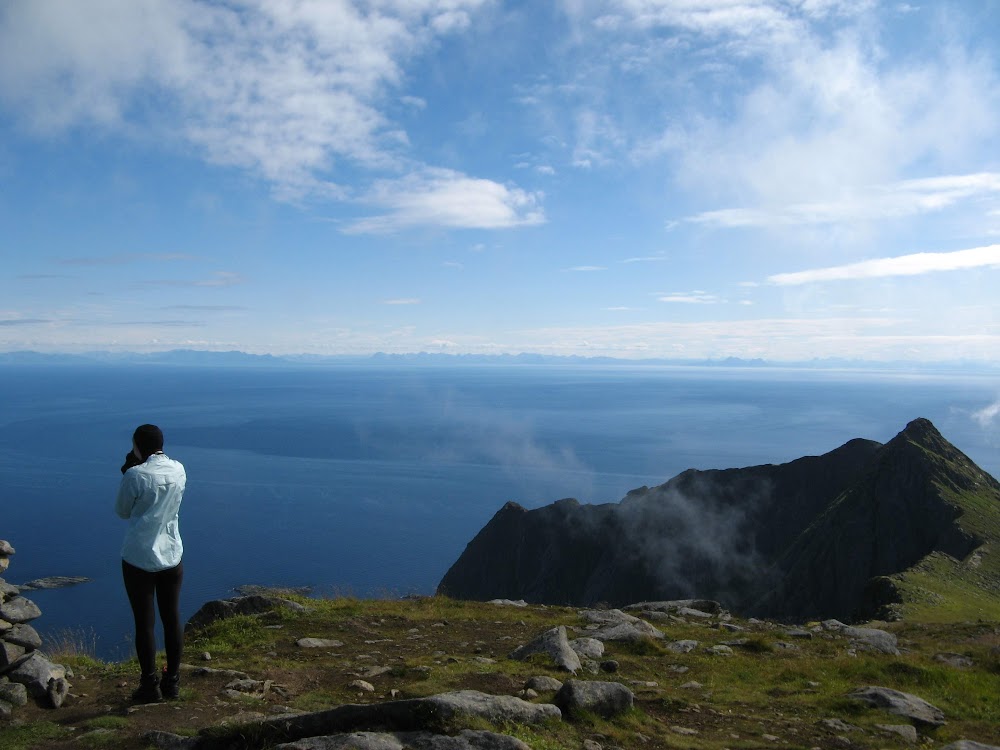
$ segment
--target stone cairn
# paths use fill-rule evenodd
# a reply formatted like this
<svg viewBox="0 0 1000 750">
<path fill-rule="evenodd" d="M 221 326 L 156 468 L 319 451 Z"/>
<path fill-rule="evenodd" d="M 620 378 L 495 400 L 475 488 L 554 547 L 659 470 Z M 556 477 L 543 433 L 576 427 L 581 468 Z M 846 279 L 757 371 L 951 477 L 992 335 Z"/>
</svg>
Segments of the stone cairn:
<svg viewBox="0 0 1000 750">
<path fill-rule="evenodd" d="M 41 615 L 39 608 L 31 601 L 21 596 L 19 588 L 0 578 L 0 719 L 10 719 L 15 707 L 25 705 L 30 696 L 44 706 L 61 707 L 69 692 L 70 684 L 66 681 L 67 672 L 64 666 L 51 663 L 39 649 L 42 639 L 29 623 Z M 0 574 L 5 571 L 15 550 L 6 540 L 0 540 Z"/>
</svg>

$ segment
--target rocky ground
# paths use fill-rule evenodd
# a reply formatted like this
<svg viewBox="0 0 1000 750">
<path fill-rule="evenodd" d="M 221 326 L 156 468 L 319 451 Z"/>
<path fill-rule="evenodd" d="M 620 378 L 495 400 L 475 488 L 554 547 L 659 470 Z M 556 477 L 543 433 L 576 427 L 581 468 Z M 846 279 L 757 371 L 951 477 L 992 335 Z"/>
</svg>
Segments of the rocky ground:
<svg viewBox="0 0 1000 750">
<path fill-rule="evenodd" d="M 834 621 L 793 626 L 733 618 L 712 602 L 644 603 L 626 611 L 462 602 L 436 597 L 396 601 L 322 600 L 260 593 L 207 607 L 187 637 L 181 700 L 144 706 L 127 705 L 135 681 L 135 664 L 103 664 L 83 654 L 61 653 L 46 645 L 49 659 L 67 667 L 70 693 L 58 710 L 31 699 L 0 724 L 0 748 L 200 748 L 243 747 L 330 748 L 481 748 L 531 750 L 637 748 L 854 748 L 947 747 L 960 740 L 1000 746 L 1000 625 L 990 622 L 931 625 L 896 623 L 853 628 Z"/>
</svg>

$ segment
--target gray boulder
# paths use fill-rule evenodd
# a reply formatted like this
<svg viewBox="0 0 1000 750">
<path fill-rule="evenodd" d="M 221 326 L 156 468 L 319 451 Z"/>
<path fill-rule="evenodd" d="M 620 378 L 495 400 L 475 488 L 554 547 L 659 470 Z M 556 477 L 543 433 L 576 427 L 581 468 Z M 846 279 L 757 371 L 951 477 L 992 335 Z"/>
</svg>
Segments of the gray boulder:
<svg viewBox="0 0 1000 750">
<path fill-rule="evenodd" d="M 568 680 L 552 700 L 568 717 L 583 712 L 591 712 L 607 719 L 630 710 L 634 703 L 634 693 L 622 684 L 615 682 Z"/>
<path fill-rule="evenodd" d="M 15 644 L 29 650 L 34 650 L 40 648 L 42 644 L 41 638 L 35 629 L 27 624 L 18 624 L 6 631 L 3 636 L 4 641 Z"/>
<path fill-rule="evenodd" d="M 604 643 L 597 639 L 588 637 L 583 637 L 569 641 L 569 645 L 581 658 L 598 659 L 603 657 L 605 649 Z"/>
<path fill-rule="evenodd" d="M 64 679 L 66 675 L 65 668 L 51 662 L 39 651 L 34 651 L 27 658 L 6 674 L 11 681 L 24 685 L 31 696 L 37 699 L 47 698 L 49 685 L 52 680 Z"/>
<path fill-rule="evenodd" d="M 838 631 L 852 640 L 852 644 L 855 648 L 893 655 L 899 655 L 897 644 L 897 639 L 895 635 L 879 629 L 844 626 Z"/>
<path fill-rule="evenodd" d="M 5 600 L 10 599 L 18 595 L 20 590 L 18 587 L 8 583 L 0 577 L 0 600 Z"/>
<path fill-rule="evenodd" d="M 464 730 L 457 735 L 453 736 L 425 733 L 401 733 L 391 734 L 367 732 L 358 732 L 310 738 L 277 746 L 275 750 L 530 750 L 529 746 L 516 738 L 487 731 Z"/>
<path fill-rule="evenodd" d="M 713 615 L 718 615 L 724 612 L 723 606 L 717 601 L 705 599 L 685 599 L 679 600 L 643 602 L 630 605 L 624 608 L 630 611 L 656 611 L 666 613 L 676 613 L 682 609 L 690 609 Z"/>
<path fill-rule="evenodd" d="M 610 624 L 590 633 L 592 638 L 605 642 L 637 642 L 650 639 L 662 639 L 666 636 L 661 631 L 644 621 L 638 620 L 634 622 L 623 622 L 616 624 Z"/>
<path fill-rule="evenodd" d="M 990 745 L 968 740 L 959 740 L 942 747 L 941 750 L 1000 750 L 1000 746 L 994 745 Z"/>
<path fill-rule="evenodd" d="M 678 640 L 666 644 L 666 648 L 676 653 L 689 653 L 698 647 L 699 642 L 695 640 Z"/>
<path fill-rule="evenodd" d="M 4 640 L 0 642 L 0 673 L 15 666 L 20 659 L 24 656 L 25 650 L 22 646 L 8 642 Z"/>
<path fill-rule="evenodd" d="M 872 707 L 884 709 L 893 714 L 910 719 L 919 725 L 930 727 L 942 726 L 946 722 L 942 711 L 919 697 L 884 687 L 866 686 L 855 690 L 848 694 L 848 697 L 861 701 Z"/>
<path fill-rule="evenodd" d="M 270 738 L 287 742 L 347 732 L 382 730 L 393 732 L 445 732 L 453 729 L 457 722 L 479 719 L 495 724 L 534 724 L 561 719 L 561 712 L 555 705 L 530 703 L 512 696 L 496 696 L 470 690 L 465 690 L 427 697 L 370 704 L 349 704 L 318 712 L 271 718 L 258 723 L 254 733 L 262 739 Z M 199 736 L 198 750 L 211 750 L 229 748 L 234 738 L 221 733 Z"/>
<path fill-rule="evenodd" d="M 0 618 L 14 624 L 20 624 L 29 622 L 41 616 L 41 611 L 32 601 L 20 596 L 14 596 L 14 597 L 0 604 Z"/>
<path fill-rule="evenodd" d="M 15 554 L 15 550 L 10 544 L 7 540 L 0 540 L 0 556 L 9 556 Z"/>
<path fill-rule="evenodd" d="M 553 692 L 557 691 L 563 687 L 563 683 L 557 679 L 547 676 L 535 676 L 527 680 L 524 686 L 525 689 L 531 689 L 540 692 Z"/>
<path fill-rule="evenodd" d="M 0 683 L 0 700 L 4 701 L 15 706 L 24 706 L 27 702 L 27 689 L 23 684 L 7 682 L 5 683 Z"/>
<path fill-rule="evenodd" d="M 520 647 L 510 654 L 510 658 L 521 661 L 528 659 L 532 655 L 540 653 L 548 655 L 558 668 L 574 673 L 582 667 L 578 653 L 570 646 L 564 626 L 558 626 L 544 632 L 528 644 Z"/>
<path fill-rule="evenodd" d="M 946 652 L 935 654 L 934 660 L 948 665 L 958 669 L 965 669 L 970 668 L 975 664 L 970 657 L 954 653 Z"/>
<path fill-rule="evenodd" d="M 339 648 L 343 646 L 343 642 L 337 640 L 307 637 L 305 638 L 301 638 L 296 641 L 296 645 L 302 648 Z"/>
</svg>

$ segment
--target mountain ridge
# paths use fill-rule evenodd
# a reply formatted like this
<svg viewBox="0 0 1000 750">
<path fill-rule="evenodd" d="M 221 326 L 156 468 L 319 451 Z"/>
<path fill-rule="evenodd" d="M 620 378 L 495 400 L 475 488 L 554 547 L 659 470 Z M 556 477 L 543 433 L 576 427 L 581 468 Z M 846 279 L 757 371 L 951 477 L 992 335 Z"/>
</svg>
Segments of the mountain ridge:
<svg viewBox="0 0 1000 750">
<path fill-rule="evenodd" d="M 820 456 L 807 456 L 783 464 L 708 471 L 686 470 L 658 487 L 632 490 L 618 503 L 588 506 L 568 498 L 532 511 L 508 502 L 470 543 L 442 580 L 438 591 L 459 598 L 506 598 L 557 604 L 583 605 L 696 596 L 720 599 L 736 612 L 789 620 L 811 618 L 863 619 L 876 615 L 897 615 L 914 585 L 938 597 L 942 581 L 908 579 L 906 573 L 937 553 L 960 563 L 978 549 L 977 588 L 987 593 L 987 609 L 1000 611 L 1000 570 L 995 551 L 1000 534 L 1000 484 L 948 442 L 927 419 L 915 419 L 887 444 L 856 438 Z"/>
</svg>

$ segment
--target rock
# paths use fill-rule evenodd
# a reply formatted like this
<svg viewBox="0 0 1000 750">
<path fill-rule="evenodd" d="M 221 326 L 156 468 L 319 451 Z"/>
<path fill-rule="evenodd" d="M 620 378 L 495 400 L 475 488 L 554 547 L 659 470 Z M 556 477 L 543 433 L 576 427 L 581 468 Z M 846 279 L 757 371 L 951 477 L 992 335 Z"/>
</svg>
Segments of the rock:
<svg viewBox="0 0 1000 750">
<path fill-rule="evenodd" d="M 696 681 L 690 681 L 685 683 L 680 686 L 681 689 L 700 689 L 703 687 L 702 684 Z"/>
<path fill-rule="evenodd" d="M 601 662 L 599 666 L 602 671 L 609 673 L 614 673 L 618 671 L 619 667 L 619 662 L 616 660 L 606 660 Z"/>
<path fill-rule="evenodd" d="M 29 622 L 39 617 L 42 613 L 35 604 L 26 598 L 19 596 L 15 596 L 0 605 L 0 618 L 4 619 L 13 624 L 20 624 Z"/>
<path fill-rule="evenodd" d="M 37 632 L 34 628 L 27 624 L 18 624 L 11 627 L 3 636 L 4 641 L 15 644 L 29 650 L 34 650 L 40 648 L 42 644 L 42 640 Z"/>
<path fill-rule="evenodd" d="M 49 681 L 66 677 L 65 668 L 60 665 L 53 664 L 39 651 L 34 651 L 12 670 L 7 673 L 7 677 L 13 682 L 25 685 L 29 694 L 36 699 L 47 698 Z"/>
<path fill-rule="evenodd" d="M 580 669 L 582 665 L 578 654 L 570 647 L 564 626 L 558 626 L 543 633 L 528 644 L 520 647 L 510 654 L 510 658 L 523 661 L 534 654 L 540 653 L 548 655 L 559 668 L 574 673 Z"/>
<path fill-rule="evenodd" d="M 629 610 L 643 610 L 658 611 L 666 613 L 675 613 L 682 609 L 690 609 L 717 615 L 724 612 L 723 606 L 717 601 L 705 599 L 686 599 L 680 600 L 645 602 L 629 605 L 624 609 Z"/>
<path fill-rule="evenodd" d="M 625 622 L 606 626 L 590 633 L 591 637 L 601 641 L 638 642 L 652 638 L 661 639 L 665 637 L 661 631 L 641 620 L 633 623 Z"/>
<path fill-rule="evenodd" d="M 695 640 L 678 640 L 666 644 L 666 648 L 676 653 L 689 653 L 698 647 L 699 642 Z"/>
<path fill-rule="evenodd" d="M 586 738 L 583 742 L 583 750 L 603 750 L 603 747 L 598 743 L 594 741 Z"/>
<path fill-rule="evenodd" d="M 0 540 L 0 556 L 10 556 L 15 554 L 15 549 L 10 545 L 8 541 L 4 540 Z"/>
<path fill-rule="evenodd" d="M 734 653 L 732 648 L 728 646 L 720 644 L 705 649 L 706 653 L 718 656 L 732 656 Z"/>
<path fill-rule="evenodd" d="M 6 721 L 11 719 L 13 715 L 13 706 L 9 703 L 1 699 L 0 700 L 0 720 Z"/>
<path fill-rule="evenodd" d="M 848 697 L 861 701 L 870 706 L 884 709 L 891 713 L 908 718 L 920 725 L 932 727 L 938 727 L 945 723 L 944 715 L 941 710 L 916 696 L 887 688 L 874 686 L 866 686 L 855 690 L 848 694 Z"/>
<path fill-rule="evenodd" d="M 563 687 L 563 683 L 557 679 L 547 676 L 533 676 L 524 685 L 525 689 L 531 689 L 540 692 L 553 692 L 557 691 Z"/>
<path fill-rule="evenodd" d="M 772 734 L 761 734 L 761 738 L 768 742 L 775 743 L 780 741 L 780 737 Z"/>
<path fill-rule="evenodd" d="M 22 646 L 5 641 L 0 641 L 0 674 L 5 669 L 11 667 L 16 664 L 19 659 L 24 656 L 25 650 Z"/>
<path fill-rule="evenodd" d="M 570 647 L 582 658 L 599 659 L 604 655 L 605 647 L 603 642 L 594 638 L 585 637 L 571 640 L 569 642 Z"/>
<path fill-rule="evenodd" d="M 8 583 L 1 578 L 0 579 L 0 600 L 5 600 L 13 598 L 19 594 L 19 589 L 18 587 Z"/>
<path fill-rule="evenodd" d="M 0 683 L 0 700 L 4 701 L 15 706 L 22 706 L 26 705 L 28 696 L 26 687 L 20 683 Z"/>
<path fill-rule="evenodd" d="M 813 633 L 807 630 L 798 628 L 794 628 L 783 631 L 785 635 L 791 638 L 795 638 L 808 640 L 813 638 Z"/>
<path fill-rule="evenodd" d="M 212 660 L 212 656 L 210 652 L 206 651 L 201 653 L 200 658 L 201 660 L 206 661 L 210 661 Z"/>
<path fill-rule="evenodd" d="M 821 622 L 821 626 L 824 630 L 833 631 L 838 631 L 847 626 L 842 622 L 838 620 L 834 619 L 829 619 Z"/>
<path fill-rule="evenodd" d="M 0 619 L 0 634 L 4 633 L 12 628 L 13 628 L 13 624 L 8 622 L 5 620 Z"/>
<path fill-rule="evenodd" d="M 338 640 L 306 637 L 308 638 L 301 638 L 296 641 L 296 645 L 302 648 L 338 648 L 343 647 L 344 643 Z"/>
<path fill-rule="evenodd" d="M 1000 746 L 993 745 L 989 745 L 973 741 L 963 739 L 949 744 L 941 748 L 940 750 L 1000 750 Z"/>
<path fill-rule="evenodd" d="M 893 655 L 899 655 L 896 636 L 883 630 L 845 626 L 840 629 L 841 633 L 852 639 L 852 647 Z"/>
<path fill-rule="evenodd" d="M 0 556 L 0 573 L 4 572 L 8 569 L 9 565 L 9 558 L 4 556 Z"/>
<path fill-rule="evenodd" d="M 683 607 L 677 610 L 677 615 L 683 617 L 693 617 L 699 619 L 711 619 L 712 615 L 704 611 L 688 607 Z"/>
<path fill-rule="evenodd" d="M 20 591 L 43 590 L 61 588 L 76 585 L 83 583 L 90 582 L 90 578 L 78 576 L 52 576 L 29 581 L 19 585 Z"/>
<path fill-rule="evenodd" d="M 141 736 L 142 740 L 160 750 L 193 750 L 198 747 L 199 741 L 199 737 L 185 737 L 167 732 L 158 730 L 145 731 Z"/>
<path fill-rule="evenodd" d="M 437 735 L 425 732 L 386 734 L 388 733 L 358 732 L 310 738 L 276 746 L 275 750 L 530 750 L 529 746 L 516 738 L 485 731 L 464 730 L 455 736 Z"/>
<path fill-rule="evenodd" d="M 698 730 L 693 729 L 674 725 L 669 728 L 675 733 L 684 736 L 693 736 L 699 734 Z"/>
<path fill-rule="evenodd" d="M 954 653 L 949 653 L 939 653 L 934 656 L 934 660 L 959 669 L 971 668 L 973 665 L 973 660 L 966 656 Z"/>
<path fill-rule="evenodd" d="M 742 626 L 727 622 L 720 622 L 718 626 L 720 630 L 724 630 L 730 632 L 741 632 L 747 630 Z"/>
<path fill-rule="evenodd" d="M 301 613 L 307 612 L 308 608 L 296 602 L 278 597 L 259 595 L 252 595 L 223 600 L 215 600 L 205 603 L 189 620 L 185 626 L 185 632 L 195 629 L 202 628 L 218 620 L 238 615 L 261 614 L 282 608 Z"/>
<path fill-rule="evenodd" d="M 526 601 L 522 599 L 521 600 L 499 599 L 493 599 L 486 603 L 502 606 L 510 606 L 522 608 L 528 606 Z"/>
<path fill-rule="evenodd" d="M 571 716 L 582 711 L 594 713 L 605 718 L 610 718 L 630 710 L 634 703 L 634 696 L 631 690 L 619 683 L 611 682 L 568 680 L 554 697 L 553 703 L 561 709 L 564 714 Z"/>
<path fill-rule="evenodd" d="M 421 698 L 366 704 L 348 704 L 318 712 L 264 719 L 256 728 L 256 737 L 280 739 L 286 742 L 344 732 L 354 732 L 378 727 L 397 732 L 445 731 L 456 723 L 470 717 L 482 719 L 494 724 L 534 724 L 561 718 L 561 711 L 555 705 L 530 703 L 512 696 L 496 696 L 470 690 L 464 690 Z M 199 744 L 199 750 L 212 750 L 230 747 L 231 738 L 222 734 L 210 740 L 203 736 L 203 744 Z"/>
<path fill-rule="evenodd" d="M 363 680 L 358 679 L 351 681 L 348 685 L 348 687 L 359 690 L 363 692 L 371 693 L 375 693 L 375 687 L 370 683 Z"/>
<path fill-rule="evenodd" d="M 917 732 L 914 726 L 908 724 L 904 725 L 897 725 L 875 724 L 876 728 L 887 734 L 900 736 L 909 743 L 914 744 L 918 742 L 918 737 Z"/>
<path fill-rule="evenodd" d="M 57 709 L 61 708 L 69 693 L 70 684 L 63 678 L 54 678 L 50 680 L 46 691 L 48 699 L 52 707 Z"/>
<path fill-rule="evenodd" d="M 860 728 L 849 724 L 838 718 L 826 718 L 817 722 L 831 731 L 837 733 L 844 733 L 852 731 L 860 731 Z"/>
</svg>

